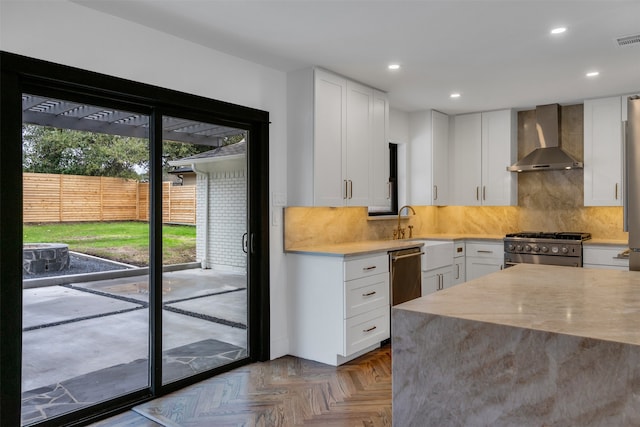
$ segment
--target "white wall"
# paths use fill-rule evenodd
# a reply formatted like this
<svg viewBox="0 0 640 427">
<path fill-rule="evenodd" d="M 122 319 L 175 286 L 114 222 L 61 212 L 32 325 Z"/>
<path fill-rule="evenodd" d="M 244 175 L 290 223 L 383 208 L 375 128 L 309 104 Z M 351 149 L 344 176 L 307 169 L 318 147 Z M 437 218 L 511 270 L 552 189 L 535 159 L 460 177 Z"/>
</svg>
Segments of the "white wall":
<svg viewBox="0 0 640 427">
<path fill-rule="evenodd" d="M 270 191 L 286 195 L 286 75 L 282 72 L 259 65 L 117 18 L 62 0 L 52 1 L 1 0 L 0 5 L 0 49 L 6 51 L 141 82 L 268 111 L 270 115 Z M 271 357 L 276 358 L 289 352 L 286 297 L 287 290 L 285 262 L 283 251 L 282 210 L 272 208 L 271 247 Z"/>
</svg>

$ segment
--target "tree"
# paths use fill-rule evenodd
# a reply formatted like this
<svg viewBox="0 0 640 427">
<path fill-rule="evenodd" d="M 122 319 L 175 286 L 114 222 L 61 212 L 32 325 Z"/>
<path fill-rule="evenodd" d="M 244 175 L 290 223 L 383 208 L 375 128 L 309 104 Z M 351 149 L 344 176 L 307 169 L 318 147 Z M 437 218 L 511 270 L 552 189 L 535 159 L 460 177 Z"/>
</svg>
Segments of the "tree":
<svg viewBox="0 0 640 427">
<path fill-rule="evenodd" d="M 48 127 L 36 125 L 23 124 L 23 170 L 27 172 L 97 176 L 106 176 L 139 179 L 148 178 L 149 162 L 149 148 L 147 139 Z M 169 161 L 186 157 L 212 149 L 214 147 L 171 141 L 163 141 L 163 170 L 170 170 Z M 224 138 L 221 144 L 226 145 L 240 141 L 245 135 L 237 135 Z"/>
<path fill-rule="evenodd" d="M 148 165 L 148 142 L 144 139 L 96 133 L 31 125 L 23 125 L 23 171 L 29 172 L 84 175 L 91 176 L 106 176 L 128 178 L 139 178 L 138 170 Z"/>
</svg>

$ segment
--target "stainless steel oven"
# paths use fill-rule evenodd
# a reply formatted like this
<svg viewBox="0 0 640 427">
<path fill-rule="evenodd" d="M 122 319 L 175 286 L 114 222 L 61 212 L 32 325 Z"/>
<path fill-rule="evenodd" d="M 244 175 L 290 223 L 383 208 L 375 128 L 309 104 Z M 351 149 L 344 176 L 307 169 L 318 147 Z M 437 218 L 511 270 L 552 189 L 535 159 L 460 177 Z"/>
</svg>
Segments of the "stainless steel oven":
<svg viewBox="0 0 640 427">
<path fill-rule="evenodd" d="M 582 267 L 583 263 L 582 242 L 591 238 L 590 233 L 562 232 L 521 232 L 506 235 L 504 239 L 504 265 L 508 267 L 522 263 Z"/>
</svg>

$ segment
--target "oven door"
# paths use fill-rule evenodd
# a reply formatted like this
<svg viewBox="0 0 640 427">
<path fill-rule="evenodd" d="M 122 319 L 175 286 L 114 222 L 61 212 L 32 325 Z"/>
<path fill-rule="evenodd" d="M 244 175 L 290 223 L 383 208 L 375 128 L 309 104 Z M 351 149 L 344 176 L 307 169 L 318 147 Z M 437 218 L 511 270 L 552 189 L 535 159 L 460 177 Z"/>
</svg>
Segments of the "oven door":
<svg viewBox="0 0 640 427">
<path fill-rule="evenodd" d="M 582 260 L 580 256 L 560 256 L 537 254 L 517 254 L 505 253 L 505 257 L 504 262 L 505 268 L 520 264 L 533 264 L 552 265 L 578 267 L 582 267 Z"/>
</svg>

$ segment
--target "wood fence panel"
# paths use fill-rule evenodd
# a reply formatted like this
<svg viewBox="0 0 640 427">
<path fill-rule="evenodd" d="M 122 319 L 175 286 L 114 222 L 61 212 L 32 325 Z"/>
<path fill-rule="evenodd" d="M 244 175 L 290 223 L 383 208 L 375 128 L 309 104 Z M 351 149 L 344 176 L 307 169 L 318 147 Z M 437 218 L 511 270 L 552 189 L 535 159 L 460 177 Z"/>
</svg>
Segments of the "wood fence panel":
<svg viewBox="0 0 640 427">
<path fill-rule="evenodd" d="M 191 185 L 189 186 L 171 186 L 170 191 L 171 208 L 170 211 L 170 221 L 176 223 L 196 224 L 196 185 Z"/>
<path fill-rule="evenodd" d="M 142 182 L 138 184 L 138 212 L 137 219 L 143 221 L 148 221 L 149 219 L 150 190 L 150 186 L 148 182 Z"/>
<path fill-rule="evenodd" d="M 61 175 L 61 201 L 62 205 L 61 212 L 61 221 L 65 222 L 102 220 L 101 178 L 92 176 Z"/>
<path fill-rule="evenodd" d="M 106 221 L 129 220 L 137 220 L 137 207 L 138 202 L 137 198 L 138 190 L 137 192 L 138 181 L 109 177 L 102 177 L 102 220 Z"/>
<path fill-rule="evenodd" d="M 60 222 L 60 175 L 50 174 L 28 173 L 23 173 L 23 221 L 28 223 L 43 222 Z"/>
<path fill-rule="evenodd" d="M 30 223 L 49 222 L 99 221 L 138 220 L 149 221 L 150 183 L 140 183 L 134 180 L 109 177 L 23 173 L 23 206 L 24 222 Z M 196 200 L 195 186 L 173 186 L 168 182 L 163 182 L 163 222 L 195 224 Z"/>
</svg>

